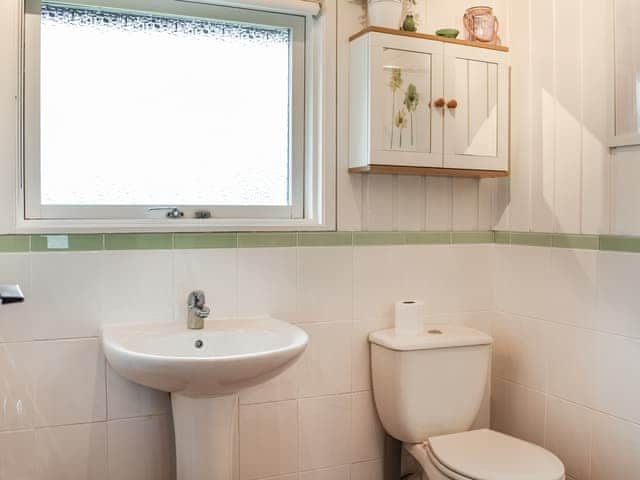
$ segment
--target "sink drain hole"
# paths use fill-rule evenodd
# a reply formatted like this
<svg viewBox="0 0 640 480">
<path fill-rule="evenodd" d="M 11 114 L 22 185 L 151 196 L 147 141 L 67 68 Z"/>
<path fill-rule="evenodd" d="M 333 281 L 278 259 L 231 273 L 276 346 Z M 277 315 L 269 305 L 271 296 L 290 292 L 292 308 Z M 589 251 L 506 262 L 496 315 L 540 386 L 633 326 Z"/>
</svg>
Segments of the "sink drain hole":
<svg viewBox="0 0 640 480">
<path fill-rule="evenodd" d="M 203 347 L 204 343 L 202 340 L 196 340 L 195 343 L 195 348 L 200 349 Z"/>
</svg>

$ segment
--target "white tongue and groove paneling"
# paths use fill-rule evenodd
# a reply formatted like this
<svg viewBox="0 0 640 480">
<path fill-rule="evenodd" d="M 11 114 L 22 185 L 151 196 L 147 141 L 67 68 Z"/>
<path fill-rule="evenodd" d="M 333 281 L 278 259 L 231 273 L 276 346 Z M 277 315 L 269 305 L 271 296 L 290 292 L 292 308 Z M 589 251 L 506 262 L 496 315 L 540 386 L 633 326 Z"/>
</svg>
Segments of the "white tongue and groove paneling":
<svg viewBox="0 0 640 480">
<path fill-rule="evenodd" d="M 531 16 L 531 8 L 535 0 L 518 0 L 518 8 L 512 8 L 510 22 L 512 27 L 510 49 L 512 67 L 511 72 L 511 184 L 510 208 L 512 219 L 509 229 L 519 231 L 528 231 L 531 223 L 531 201 L 530 186 L 532 159 L 532 131 L 531 127 L 532 109 L 532 61 L 530 20 Z M 499 225 L 500 230 L 505 228 L 508 223 Z"/>
<path fill-rule="evenodd" d="M 532 112 L 530 120 L 530 127 L 532 131 L 532 156 L 534 160 L 531 169 L 531 191 L 532 215 L 530 228 L 535 231 L 546 232 L 553 231 L 554 223 L 553 213 L 554 199 L 555 117 L 555 69 L 553 52 L 554 48 L 554 0 L 536 0 L 531 2 L 531 24 L 532 34 L 531 41 L 532 63 Z M 512 0 L 515 9 L 518 0 Z M 511 152 L 515 156 L 517 152 Z"/>
<path fill-rule="evenodd" d="M 421 231 L 425 229 L 426 223 L 426 204 L 425 197 L 426 181 L 425 177 L 409 176 L 396 176 L 394 180 L 394 226 L 397 230 L 406 231 Z"/>
<path fill-rule="evenodd" d="M 613 13 L 611 0 L 508 0 L 510 14 L 512 89 L 511 177 L 498 186 L 496 208 L 499 221 L 497 228 L 506 230 L 595 234 L 640 234 L 640 210 L 633 207 L 640 204 L 640 191 L 635 187 L 640 179 L 640 147 L 631 147 L 610 153 L 608 147 L 609 111 L 611 99 L 612 80 L 611 76 Z"/>
<path fill-rule="evenodd" d="M 582 230 L 586 233 L 609 233 L 610 159 L 608 145 L 609 128 L 608 123 L 609 101 L 606 94 L 609 88 L 610 79 L 608 70 L 600 66 L 609 64 L 611 55 L 610 42 L 611 30 L 603 26 L 611 25 L 612 18 L 609 0 L 592 0 L 585 3 L 582 13 L 583 21 L 581 59 L 583 65 L 582 74 Z"/>
<path fill-rule="evenodd" d="M 555 191 L 555 224 L 554 231 L 564 233 L 581 232 L 581 214 L 582 142 L 581 67 L 580 56 L 581 22 L 576 20 L 582 19 L 582 0 L 556 0 L 555 8 L 556 22 L 561 29 L 555 34 L 562 36 L 556 40 L 555 51 L 556 78 L 555 116 L 556 120 Z"/>
</svg>

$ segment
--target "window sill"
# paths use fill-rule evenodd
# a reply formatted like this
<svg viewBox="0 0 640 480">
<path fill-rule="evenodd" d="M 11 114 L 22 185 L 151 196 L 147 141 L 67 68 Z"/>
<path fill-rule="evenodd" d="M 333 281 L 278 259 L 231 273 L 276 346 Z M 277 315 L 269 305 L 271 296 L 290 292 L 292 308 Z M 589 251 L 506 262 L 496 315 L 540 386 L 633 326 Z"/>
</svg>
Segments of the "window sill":
<svg viewBox="0 0 640 480">
<path fill-rule="evenodd" d="M 147 220 L 116 221 L 110 220 L 25 220 L 19 221 L 13 233 L 19 234 L 64 233 L 108 233 L 199 232 L 219 232 L 296 231 L 335 231 L 336 225 L 329 223 L 320 223 L 314 220 L 281 220 L 251 220 L 243 219 L 239 220 L 223 219 L 193 220 L 154 220 Z"/>
</svg>

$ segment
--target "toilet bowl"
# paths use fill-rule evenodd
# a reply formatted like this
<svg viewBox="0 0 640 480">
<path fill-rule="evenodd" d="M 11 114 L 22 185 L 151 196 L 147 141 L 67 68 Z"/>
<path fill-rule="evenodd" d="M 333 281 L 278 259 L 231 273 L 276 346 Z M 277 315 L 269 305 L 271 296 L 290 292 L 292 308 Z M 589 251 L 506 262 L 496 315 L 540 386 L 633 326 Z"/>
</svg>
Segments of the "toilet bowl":
<svg viewBox="0 0 640 480">
<path fill-rule="evenodd" d="M 489 373 L 493 338 L 485 333 L 465 327 L 453 325 L 432 326 L 420 334 L 398 333 L 393 329 L 370 333 L 373 391 L 377 412 L 387 433 L 402 442 L 406 451 L 417 460 L 422 469 L 422 480 L 565 480 L 564 464 L 554 455 L 540 446 L 488 429 L 470 430 L 481 406 Z"/>
</svg>

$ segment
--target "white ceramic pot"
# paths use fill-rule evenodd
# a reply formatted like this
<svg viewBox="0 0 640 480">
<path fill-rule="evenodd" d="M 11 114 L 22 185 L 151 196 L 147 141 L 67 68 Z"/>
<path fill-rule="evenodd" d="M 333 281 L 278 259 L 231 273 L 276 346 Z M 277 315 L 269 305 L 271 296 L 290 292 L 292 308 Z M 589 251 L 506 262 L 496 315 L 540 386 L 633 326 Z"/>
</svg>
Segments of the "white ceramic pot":
<svg viewBox="0 0 640 480">
<path fill-rule="evenodd" d="M 396 29 L 400 27 L 401 18 L 403 6 L 402 4 L 402 0 L 368 0 L 368 17 L 370 25 Z"/>
</svg>

